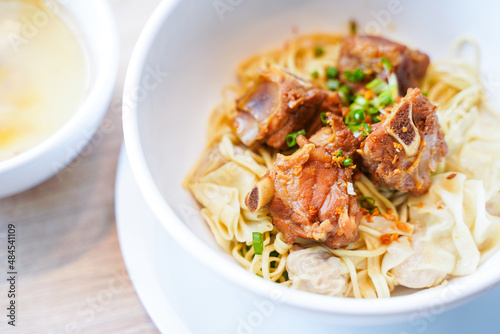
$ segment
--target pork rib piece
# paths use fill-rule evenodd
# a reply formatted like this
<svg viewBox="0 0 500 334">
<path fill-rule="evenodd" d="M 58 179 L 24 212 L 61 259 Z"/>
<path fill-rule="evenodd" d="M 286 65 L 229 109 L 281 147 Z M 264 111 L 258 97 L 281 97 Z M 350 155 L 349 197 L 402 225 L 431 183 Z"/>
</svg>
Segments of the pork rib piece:
<svg viewBox="0 0 500 334">
<path fill-rule="evenodd" d="M 327 113 L 327 118 L 329 126 L 324 126 L 310 137 L 309 140 L 317 146 L 324 147 L 329 154 L 333 155 L 340 150 L 343 156 L 351 156 L 360 146 L 363 139 L 362 137 L 354 137 L 353 133 L 344 123 L 343 119 L 330 113 Z"/>
<path fill-rule="evenodd" d="M 353 165 L 345 166 L 340 162 L 347 156 L 336 157 L 329 152 L 342 150 L 346 152 L 354 151 L 350 144 L 359 145 L 347 127 L 340 120 L 337 125 L 335 132 L 345 133 L 346 128 L 352 137 L 347 140 L 341 136 L 332 136 L 334 132 L 330 129 L 330 140 L 328 140 L 325 128 L 314 138 L 330 145 L 337 143 L 338 147 L 316 145 L 301 135 L 297 139 L 300 149 L 290 156 L 278 155 L 273 168 L 265 174 L 263 178 L 247 196 L 246 203 L 250 210 L 255 211 L 266 204 L 273 218 L 273 223 L 283 234 L 286 240 L 290 244 L 294 243 L 298 238 L 310 239 L 322 242 L 332 248 L 345 247 L 359 238 L 358 225 L 362 215 L 357 202 L 352 183 Z"/>
<path fill-rule="evenodd" d="M 237 102 L 237 112 L 233 124 L 236 133 L 241 141 L 248 146 L 265 143 L 269 146 L 280 149 L 287 149 L 286 136 L 291 133 L 305 129 L 308 136 L 318 129 L 318 124 L 321 124 L 320 117 L 320 112 L 331 112 L 338 115 L 342 115 L 340 99 L 337 93 L 323 90 L 304 80 L 284 70 L 273 67 L 261 73 L 254 84 Z"/>
<path fill-rule="evenodd" d="M 438 164 L 447 152 L 447 146 L 439 126 L 436 111 L 437 107 L 430 102 L 426 97 L 422 95 L 419 89 L 409 89 L 406 96 L 397 104 L 393 106 L 392 110 L 383 123 L 374 130 L 361 145 L 363 165 L 370 175 L 372 180 L 377 184 L 387 186 L 403 192 L 410 192 L 415 195 L 421 195 L 427 192 L 431 182 L 430 173 L 435 170 Z"/>
<path fill-rule="evenodd" d="M 425 75 L 429 62 L 429 56 L 416 50 L 410 50 L 405 46 L 378 36 L 359 35 L 346 37 L 342 41 L 338 67 L 342 74 L 346 69 L 351 71 L 359 68 L 366 72 L 372 71 L 375 76 L 387 81 L 387 72 L 383 69 L 382 57 L 386 58 L 392 66 L 398 80 L 400 96 L 404 94 L 408 88 L 413 88 L 417 87 L 419 82 Z M 356 90 L 362 87 L 364 83 L 348 83 L 352 88 Z M 341 77 L 345 81 L 343 74 Z"/>
</svg>

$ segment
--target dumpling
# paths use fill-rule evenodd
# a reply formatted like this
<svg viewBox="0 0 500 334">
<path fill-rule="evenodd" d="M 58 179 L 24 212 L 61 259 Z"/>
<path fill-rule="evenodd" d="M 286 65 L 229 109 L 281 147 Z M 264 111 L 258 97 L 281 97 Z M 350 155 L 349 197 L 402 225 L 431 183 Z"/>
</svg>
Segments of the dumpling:
<svg viewBox="0 0 500 334">
<path fill-rule="evenodd" d="M 345 297 L 348 292 L 348 287 L 347 283 L 348 271 L 346 267 L 339 258 L 335 256 L 320 246 L 308 248 L 299 250 L 291 251 L 287 259 L 287 270 L 289 277 L 292 282 L 292 288 L 319 294 L 340 297 Z"/>
<path fill-rule="evenodd" d="M 225 249 L 229 249 L 231 240 L 235 239 L 239 242 L 252 243 L 252 232 L 264 232 L 273 230 L 273 224 L 265 209 L 254 212 L 249 211 L 244 202 L 245 195 L 251 190 L 253 186 L 266 171 L 265 167 L 259 164 L 248 154 L 234 146 L 228 137 L 224 137 L 218 147 L 218 153 L 214 154 L 212 150 L 207 153 L 218 158 L 216 164 L 211 164 L 205 159 L 201 161 L 206 165 L 201 165 L 199 169 L 209 172 L 205 175 L 197 171 L 195 175 L 198 175 L 196 182 L 188 186 L 197 200 L 204 208 L 200 211 L 210 227 L 218 244 Z M 212 166 L 209 170 L 206 166 Z"/>
<path fill-rule="evenodd" d="M 486 192 L 486 200 L 490 200 L 490 198 L 496 194 L 500 194 L 500 133 L 498 129 L 500 122 L 496 119 L 488 115 L 482 116 L 476 113 L 472 113 L 466 118 L 457 124 L 454 124 L 446 134 L 445 139 L 448 144 L 450 149 L 446 159 L 446 171 L 460 172 L 465 174 L 468 178 L 472 179 L 483 180 Z M 496 207 L 500 206 L 500 199 L 496 198 Z"/>
<path fill-rule="evenodd" d="M 449 275 L 456 276 L 466 275 L 474 273 L 483 258 L 497 249 L 492 245 L 498 245 L 500 218 L 488 214 L 485 207 L 485 191 L 481 181 L 473 180 L 466 180 L 465 174 L 451 173 L 444 173 L 432 177 L 432 185 L 427 194 L 419 197 L 412 197 L 408 200 L 410 220 L 415 226 L 414 234 L 411 238 L 411 245 L 413 250 L 405 260 L 391 269 L 395 284 L 401 285 L 412 288 L 422 288 L 431 287 L 441 284 Z"/>
</svg>

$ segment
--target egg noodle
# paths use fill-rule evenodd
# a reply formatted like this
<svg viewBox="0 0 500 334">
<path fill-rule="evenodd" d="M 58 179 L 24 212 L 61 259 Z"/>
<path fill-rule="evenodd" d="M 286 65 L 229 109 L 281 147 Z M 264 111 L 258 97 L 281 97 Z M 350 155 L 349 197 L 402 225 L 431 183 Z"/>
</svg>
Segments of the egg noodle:
<svg viewBox="0 0 500 334">
<path fill-rule="evenodd" d="M 382 187 L 377 187 L 363 174 L 353 184 L 358 197 L 371 197 L 377 210 L 372 214 L 364 215 L 359 225 L 360 239 L 344 249 L 332 249 L 309 241 L 299 245 L 288 245 L 283 236 L 273 225 L 271 216 L 265 208 L 253 214 L 244 204 L 245 197 L 255 184 L 272 166 L 278 152 L 270 148 L 249 149 L 239 141 L 231 126 L 236 112 L 235 99 L 243 94 L 253 84 L 260 70 L 277 66 L 327 89 L 323 70 L 338 63 L 341 35 L 316 34 L 304 36 L 287 42 L 282 48 L 254 56 L 246 60 L 237 68 L 238 86 L 228 86 L 223 91 L 224 100 L 215 108 L 209 124 L 207 149 L 199 163 L 188 176 L 185 183 L 202 207 L 201 212 L 219 245 L 228 251 L 240 265 L 252 273 L 281 284 L 296 287 L 287 270 L 287 258 L 296 250 L 307 248 L 324 251 L 340 260 L 338 276 L 345 277 L 346 286 L 341 294 L 329 294 L 360 298 L 376 298 L 389 297 L 397 285 L 405 281 L 405 267 L 400 266 L 416 248 L 443 241 L 432 236 L 433 223 L 423 227 L 421 217 L 436 224 L 454 221 L 449 227 L 447 252 L 453 255 L 455 260 L 446 272 L 446 277 L 470 274 L 496 250 L 499 243 L 499 219 L 486 211 L 486 201 L 493 207 L 498 207 L 499 202 L 494 200 L 500 189 L 500 139 L 495 129 L 489 133 L 483 126 L 499 129 L 500 115 L 487 106 L 485 91 L 481 85 L 478 66 L 479 51 L 474 41 L 463 39 L 454 45 L 449 59 L 430 64 L 421 89 L 438 108 L 439 121 L 450 151 L 432 178 L 433 182 L 429 194 L 419 197 Z M 252 242 L 252 232 L 262 232 L 264 248 L 261 255 L 256 255 Z M 471 65 L 459 57 L 460 49 L 471 46 L 475 52 L 476 60 Z M 317 46 L 321 46 L 323 54 L 320 58 L 314 55 Z M 429 263 L 441 266 L 440 259 L 429 259 Z M 420 246 L 411 241 L 421 233 Z M 460 267 L 467 257 L 472 267 Z M 451 180 L 454 188 L 445 185 L 445 180 Z M 321 74 L 314 79 L 310 74 L 316 71 Z"/>
</svg>

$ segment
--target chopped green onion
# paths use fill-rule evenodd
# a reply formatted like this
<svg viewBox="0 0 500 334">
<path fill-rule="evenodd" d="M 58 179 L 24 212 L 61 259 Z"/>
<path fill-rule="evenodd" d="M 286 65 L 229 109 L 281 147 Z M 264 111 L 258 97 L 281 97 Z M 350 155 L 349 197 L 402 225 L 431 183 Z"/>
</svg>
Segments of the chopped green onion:
<svg viewBox="0 0 500 334">
<path fill-rule="evenodd" d="M 357 96 L 354 101 L 355 104 L 361 106 L 362 108 L 366 108 L 369 104 L 369 101 L 363 97 L 361 96 Z"/>
<path fill-rule="evenodd" d="M 311 77 L 313 78 L 317 78 L 319 77 L 319 73 L 318 71 L 315 71 L 311 72 Z"/>
<path fill-rule="evenodd" d="M 370 124 L 364 123 L 362 124 L 363 128 L 362 132 L 363 136 L 367 137 L 371 132 L 371 129 L 369 125 Z"/>
<path fill-rule="evenodd" d="M 422 92 L 422 96 L 423 95 L 426 97 L 428 97 L 428 92 Z"/>
<path fill-rule="evenodd" d="M 356 21 L 352 20 L 350 20 L 349 23 L 350 28 L 350 32 L 353 36 L 354 35 L 357 33 L 357 25 Z"/>
<path fill-rule="evenodd" d="M 262 254 L 264 246 L 263 243 L 263 237 L 262 233 L 258 232 L 254 232 L 252 233 L 253 241 L 253 246 L 255 253 L 255 254 L 260 255 Z"/>
<path fill-rule="evenodd" d="M 377 94 L 379 94 L 383 92 L 384 91 L 388 90 L 388 84 L 384 81 L 378 78 L 376 78 L 366 85 L 366 88 L 372 91 Z"/>
<path fill-rule="evenodd" d="M 364 116 L 364 112 L 365 111 L 357 109 L 359 110 L 355 110 L 353 116 L 356 121 L 356 122 L 361 123 L 363 122 L 365 117 Z"/>
<path fill-rule="evenodd" d="M 349 108 L 351 111 L 356 110 L 364 110 L 364 107 L 358 104 L 354 103 L 352 103 L 349 107 Z"/>
<path fill-rule="evenodd" d="M 364 114 L 364 110 L 360 109 L 354 109 L 356 110 L 351 110 L 346 116 L 345 120 L 345 124 L 349 126 L 350 125 L 360 125 L 364 120 L 365 119 Z"/>
<path fill-rule="evenodd" d="M 370 214 L 373 214 L 373 210 L 376 208 L 375 203 L 376 203 L 374 199 L 371 197 L 367 196 L 363 196 L 357 200 L 360 206 L 365 209 L 368 210 L 369 210 Z"/>
<path fill-rule="evenodd" d="M 396 75 L 394 72 L 389 75 L 388 80 L 389 87 L 392 93 L 393 93 L 393 97 L 395 97 L 398 95 L 399 89 L 398 80 Z"/>
<path fill-rule="evenodd" d="M 351 93 L 351 88 L 350 90 L 349 86 L 345 85 L 341 85 L 339 88 L 339 91 L 342 93 L 347 95 Z"/>
<path fill-rule="evenodd" d="M 334 67 L 330 67 L 326 70 L 326 74 L 327 78 L 334 79 L 338 76 L 338 70 Z"/>
<path fill-rule="evenodd" d="M 324 125 L 328 125 L 328 121 L 326 112 L 322 112 L 320 115 L 321 120 Z"/>
<path fill-rule="evenodd" d="M 361 207 L 367 209 L 372 207 L 375 205 L 375 201 L 372 197 L 366 196 L 359 198 L 358 201 Z M 367 203 L 369 204 L 366 204 Z"/>
<path fill-rule="evenodd" d="M 374 107 L 370 107 L 366 110 L 367 112 L 367 113 L 371 115 L 375 115 L 375 114 L 379 113 L 379 112 L 378 108 Z"/>
<path fill-rule="evenodd" d="M 340 150 L 335 153 L 335 157 L 341 157 L 343 155 L 343 151 L 341 150 Z"/>
<path fill-rule="evenodd" d="M 348 166 L 352 164 L 353 163 L 352 159 L 348 158 L 346 159 L 341 163 L 345 166 Z"/>
<path fill-rule="evenodd" d="M 362 133 L 358 130 L 360 130 L 360 125 L 358 124 L 353 124 L 351 125 L 347 125 L 349 129 L 353 132 L 353 133 L 356 138 Z"/>
<path fill-rule="evenodd" d="M 375 200 L 371 197 L 367 196 L 363 196 L 357 200 L 360 206 L 364 209 L 368 210 L 370 214 L 373 214 L 374 210 L 378 207 L 375 206 Z"/>
<path fill-rule="evenodd" d="M 388 71 L 392 69 L 392 65 L 391 64 L 387 59 L 388 58 L 382 57 L 381 60 L 382 64 L 385 70 L 386 69 Z"/>
<path fill-rule="evenodd" d="M 322 46 L 316 46 L 314 49 L 314 56 L 316 57 L 320 57 L 324 54 L 324 50 Z"/>
<path fill-rule="evenodd" d="M 356 110 L 363 109 L 364 111 L 364 107 L 362 105 L 356 104 L 355 102 L 353 103 L 349 106 L 350 111 L 351 110 Z"/>
<path fill-rule="evenodd" d="M 329 79 L 327 82 L 327 88 L 330 90 L 335 91 L 339 89 L 340 83 L 338 79 Z"/>
<path fill-rule="evenodd" d="M 292 147 L 296 145 L 297 144 L 296 139 L 299 135 L 304 135 L 305 137 L 306 133 L 305 130 L 300 130 L 300 131 L 288 134 L 286 137 L 286 143 L 288 147 Z"/>
<path fill-rule="evenodd" d="M 377 123 L 381 122 L 381 120 L 380 115 L 373 115 L 372 117 L 371 115 L 371 120 L 372 118 L 373 123 Z"/>
<path fill-rule="evenodd" d="M 346 104 L 350 103 L 353 98 L 353 97 L 351 94 L 351 89 L 346 85 L 341 85 L 338 90 L 341 94 L 341 97 L 344 103 Z"/>
<path fill-rule="evenodd" d="M 380 106 L 385 106 L 389 105 L 394 102 L 392 96 L 392 91 L 385 91 L 379 95 L 379 102 Z"/>
<path fill-rule="evenodd" d="M 346 80 L 350 82 L 361 82 L 365 80 L 365 74 L 361 69 L 357 68 L 357 69 L 353 71 L 349 71 L 349 70 L 343 72 L 343 74 Z"/>
</svg>

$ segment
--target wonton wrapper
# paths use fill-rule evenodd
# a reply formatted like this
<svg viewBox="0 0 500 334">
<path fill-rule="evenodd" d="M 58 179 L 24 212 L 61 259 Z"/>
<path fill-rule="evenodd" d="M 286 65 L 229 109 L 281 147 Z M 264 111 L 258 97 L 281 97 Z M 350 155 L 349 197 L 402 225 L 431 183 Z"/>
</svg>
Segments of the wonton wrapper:
<svg viewBox="0 0 500 334">
<path fill-rule="evenodd" d="M 500 194 L 500 133 L 498 130 L 500 123 L 498 120 L 488 115 L 479 115 L 477 111 L 470 114 L 460 122 L 454 125 L 446 134 L 445 139 L 449 148 L 449 152 L 445 160 L 446 163 L 445 170 L 449 172 L 457 172 L 464 173 L 468 179 L 482 180 L 484 183 L 486 201 L 496 194 Z M 495 205 L 500 206 L 499 201 Z"/>
<path fill-rule="evenodd" d="M 244 203 L 246 194 L 250 191 L 260 178 L 266 171 L 265 167 L 259 164 L 248 154 L 236 154 L 232 142 L 225 136 L 219 145 L 220 154 L 228 161 L 220 167 L 201 177 L 194 183 L 190 185 L 190 189 L 199 203 L 203 206 L 202 213 L 210 227 L 218 244 L 229 251 L 231 241 L 235 239 L 239 242 L 252 243 L 252 232 L 264 233 L 273 229 L 272 221 L 265 208 L 254 213 L 250 212 Z"/>
<path fill-rule="evenodd" d="M 345 297 L 348 292 L 348 286 L 347 282 L 348 274 L 348 270 L 339 258 L 335 256 L 321 246 L 291 251 L 287 259 L 287 271 L 292 282 L 291 287 L 300 290 L 320 294 L 338 297 Z"/>
<path fill-rule="evenodd" d="M 435 286 L 441 284 L 449 275 L 456 276 L 468 275 L 475 272 L 479 264 L 498 248 L 500 219 L 487 213 L 484 199 L 486 195 L 481 181 L 473 180 L 467 180 L 464 174 L 445 173 L 432 176 L 432 185 L 427 194 L 419 197 L 411 197 L 408 201 L 410 213 L 410 222 L 415 225 L 415 232 L 410 243 L 413 249 L 411 253 L 405 243 L 392 243 L 387 255 L 384 259 L 382 266 L 387 271 L 394 265 L 392 269 L 395 284 L 399 284 L 412 288 L 422 288 Z M 400 262 L 404 256 L 408 257 Z"/>
</svg>

